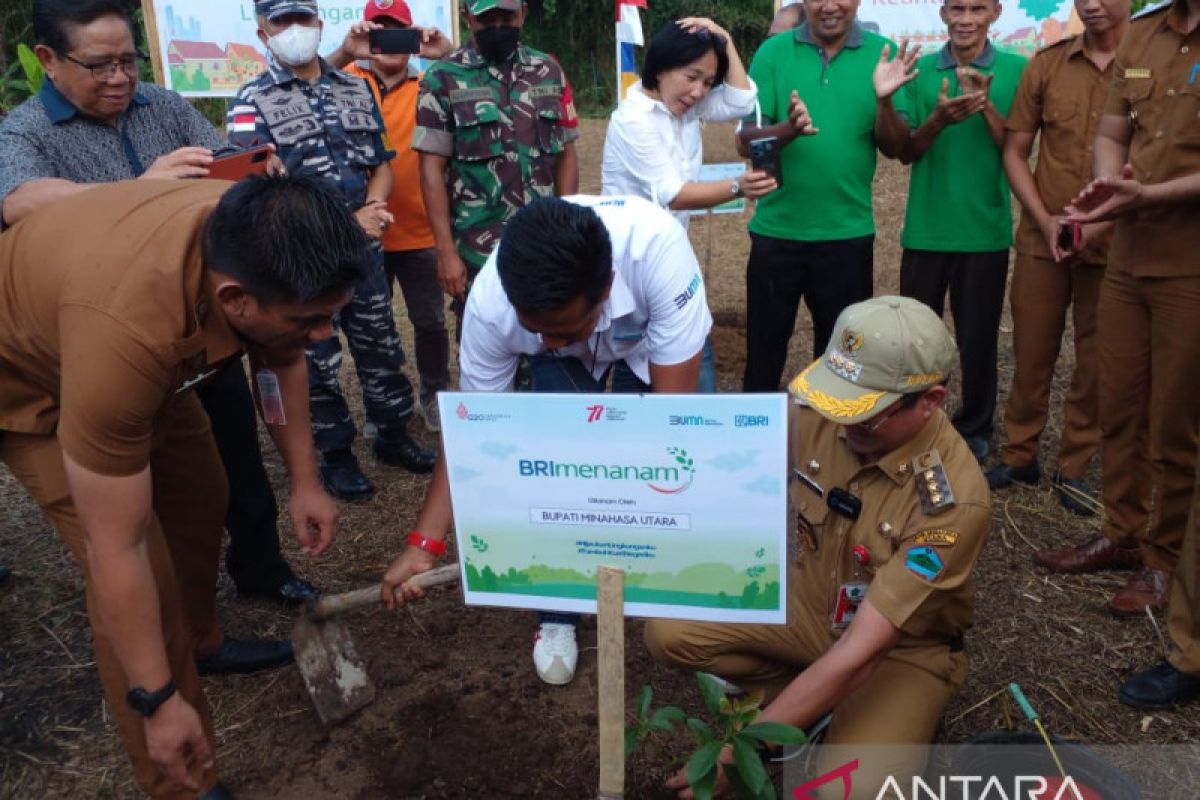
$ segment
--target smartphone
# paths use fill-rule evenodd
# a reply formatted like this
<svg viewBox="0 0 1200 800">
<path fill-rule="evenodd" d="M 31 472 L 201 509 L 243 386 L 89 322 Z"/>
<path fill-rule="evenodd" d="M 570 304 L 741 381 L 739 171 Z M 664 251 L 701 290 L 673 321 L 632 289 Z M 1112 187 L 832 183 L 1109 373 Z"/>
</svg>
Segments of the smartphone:
<svg viewBox="0 0 1200 800">
<path fill-rule="evenodd" d="M 1082 229 L 1079 223 L 1060 224 L 1057 243 L 1060 250 L 1066 253 L 1073 253 L 1080 249 L 1082 241 Z"/>
<path fill-rule="evenodd" d="M 780 162 L 780 147 L 778 137 L 770 136 L 749 141 L 749 150 L 751 162 L 753 169 L 765 172 L 776 179 L 778 187 L 782 188 L 783 180 Z"/>
<path fill-rule="evenodd" d="M 420 52 L 421 40 L 421 31 L 416 28 L 382 28 L 369 31 L 369 49 L 372 54 L 416 54 Z"/>
<path fill-rule="evenodd" d="M 251 175 L 259 175 L 265 173 L 273 150 L 269 145 L 262 145 L 216 157 L 208 167 L 209 173 L 208 178 L 234 181 L 238 181 Z"/>
</svg>

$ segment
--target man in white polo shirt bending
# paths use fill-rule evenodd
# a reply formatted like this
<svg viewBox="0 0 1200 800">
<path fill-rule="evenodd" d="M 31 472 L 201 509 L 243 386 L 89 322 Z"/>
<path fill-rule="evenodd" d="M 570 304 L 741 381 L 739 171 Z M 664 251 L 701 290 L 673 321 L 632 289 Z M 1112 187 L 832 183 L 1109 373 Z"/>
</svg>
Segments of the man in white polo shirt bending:
<svg viewBox="0 0 1200 800">
<path fill-rule="evenodd" d="M 461 388 L 466 391 L 510 391 L 520 356 L 529 357 L 535 392 L 606 392 L 659 392 L 695 392 L 704 341 L 712 325 L 700 270 L 685 232 L 666 211 L 641 198 L 573 196 L 540 199 L 519 211 L 506 227 L 500 245 L 484 265 L 467 299 L 459 361 Z M 439 457 L 415 530 L 408 535 L 408 546 L 384 575 L 383 600 L 391 608 L 423 596 L 423 591 L 405 583 L 415 574 L 431 569 L 444 550 L 452 514 L 444 455 Z M 532 654 L 538 675 L 545 683 L 566 684 L 573 678 L 577 657 L 574 615 L 542 614 Z"/>
</svg>

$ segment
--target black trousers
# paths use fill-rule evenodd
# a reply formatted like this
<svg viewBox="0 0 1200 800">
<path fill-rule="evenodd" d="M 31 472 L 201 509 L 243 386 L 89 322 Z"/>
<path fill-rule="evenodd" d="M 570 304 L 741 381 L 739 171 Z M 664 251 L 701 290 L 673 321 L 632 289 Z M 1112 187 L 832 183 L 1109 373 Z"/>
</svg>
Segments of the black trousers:
<svg viewBox="0 0 1200 800">
<path fill-rule="evenodd" d="M 939 316 L 943 315 L 945 296 L 948 289 L 960 356 L 962 376 L 962 403 L 952 422 L 964 437 L 978 437 L 990 440 L 993 434 L 997 386 L 997 340 L 1005 292 L 1009 260 L 1009 250 L 977 253 L 950 253 L 905 249 L 902 256 L 900 284 L 902 294 L 919 300 L 932 308 Z"/>
<path fill-rule="evenodd" d="M 293 577 L 291 569 L 281 554 L 277 528 L 278 511 L 272 488 L 265 470 L 258 438 L 255 406 L 241 359 L 235 360 L 221 370 L 219 374 L 201 386 L 197 392 L 210 421 L 220 457 L 227 475 L 230 489 L 226 525 L 230 540 L 226 558 L 226 568 L 240 592 L 270 592 Z"/>
<path fill-rule="evenodd" d="M 869 298 L 873 290 L 873 236 L 824 242 L 802 242 L 778 239 L 751 233 L 751 250 L 747 266 L 747 353 L 743 384 L 744 392 L 779 392 L 790 339 L 794 331 L 800 300 L 804 299 L 814 321 L 814 359 L 825 351 L 838 314 L 847 306 Z"/>
</svg>

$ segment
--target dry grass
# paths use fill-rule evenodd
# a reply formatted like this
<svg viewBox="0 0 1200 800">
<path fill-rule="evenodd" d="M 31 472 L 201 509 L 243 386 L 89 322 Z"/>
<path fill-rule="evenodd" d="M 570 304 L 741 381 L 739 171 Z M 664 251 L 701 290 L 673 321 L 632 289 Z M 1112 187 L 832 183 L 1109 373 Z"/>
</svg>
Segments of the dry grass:
<svg viewBox="0 0 1200 800">
<path fill-rule="evenodd" d="M 1151 619 L 1117 620 L 1104 611 L 1104 602 L 1123 581 L 1123 575 L 1050 576 L 1032 566 L 1033 549 L 1081 540 L 1098 529 L 1097 523 L 1066 514 L 1049 490 L 1020 488 L 996 495 L 993 534 L 978 567 L 977 623 L 966 640 L 972 666 L 967 686 L 948 711 L 939 739 L 958 742 L 978 732 L 1020 724 L 1002 689 L 1009 681 L 1019 681 L 1053 733 L 1093 743 L 1132 744 L 1193 742 L 1200 739 L 1200 718 L 1186 711 L 1145 715 L 1117 704 L 1114 695 L 1120 680 L 1161 656 L 1163 641 Z M 0 533 L 0 559 L 17 570 L 12 586 L 0 591 L 0 797 L 134 797 L 122 748 L 108 723 L 94 671 L 79 575 L 46 522 L 6 473 L 0 473 L 4 517 Z M 357 747 L 390 740 L 405 722 L 388 716 L 396 706 L 384 704 L 326 738 L 317 728 L 295 671 L 205 681 L 218 729 L 218 750 L 227 780 L 251 797 L 376 796 L 386 792 Z M 470 620 L 486 619 L 477 656 L 484 671 L 512 671 L 502 655 L 485 655 L 483 647 L 525 637 L 526 624 L 508 625 L 504 613 L 477 611 L 449 614 L 453 599 L 447 595 L 392 622 L 361 616 L 360 646 L 373 649 L 386 694 L 438 681 L 459 685 L 467 679 L 446 669 L 435 638 L 452 636 Z M 426 481 L 395 470 L 383 470 L 365 460 L 381 492 L 371 503 L 344 507 L 341 545 L 318 562 L 305 563 L 290 542 L 285 546 L 301 572 L 329 590 L 352 589 L 376 580 L 414 518 Z M 717 323 L 718 374 L 723 390 L 738 389 L 744 345 L 743 272 L 748 245 L 744 217 L 723 216 L 712 219 L 712 256 L 706 260 L 710 223 L 697 219 L 691 230 L 698 253 L 707 262 L 709 297 Z M 876 292 L 896 292 L 899 263 L 898 235 L 906 193 L 907 173 L 891 162 L 881 164 L 877 184 Z M 267 603 L 238 600 L 224 575 L 220 589 L 222 621 L 231 633 L 287 636 L 293 616 Z M 604 123 L 584 121 L 580 148 L 584 191 L 596 191 Z M 651 667 L 635 653 L 627 682 L 635 690 L 648 680 L 667 697 L 690 692 L 684 679 Z M 1051 465 L 1061 417 L 1057 413 L 1072 363 L 1068 347 L 1053 386 L 1054 415 L 1044 441 L 1043 464 Z M 735 161 L 729 128 L 717 125 L 706 131 L 707 161 Z M 789 374 L 803 368 L 811 349 L 811 325 L 803 313 L 787 366 Z M 1001 388 L 1005 392 L 1012 373 L 1008 316 L 1001 337 Z M 568 690 L 586 706 L 595 690 L 583 679 Z M 446 773 L 438 796 L 467 796 Z M 539 796 L 569 796 L 546 781 Z M 544 693 L 534 685 L 520 691 L 535 700 Z M 272 458 L 270 468 L 282 494 L 278 463 Z M 568 735 L 566 710 L 556 736 Z M 803 213 L 824 213 L 817 204 Z"/>
</svg>

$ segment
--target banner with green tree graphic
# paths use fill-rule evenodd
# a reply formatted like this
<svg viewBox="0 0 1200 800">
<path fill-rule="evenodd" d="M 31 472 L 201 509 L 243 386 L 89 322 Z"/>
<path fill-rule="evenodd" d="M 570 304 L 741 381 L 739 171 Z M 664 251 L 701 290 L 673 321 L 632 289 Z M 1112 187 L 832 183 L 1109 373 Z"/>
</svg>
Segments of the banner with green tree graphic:
<svg viewBox="0 0 1200 800">
<path fill-rule="evenodd" d="M 596 568 L 613 565 L 625 570 L 626 611 L 628 615 L 728 622 L 784 623 L 786 603 L 786 399 L 785 395 L 666 396 L 441 393 L 443 436 L 467 603 L 547 610 L 595 612 Z"/>
</svg>

